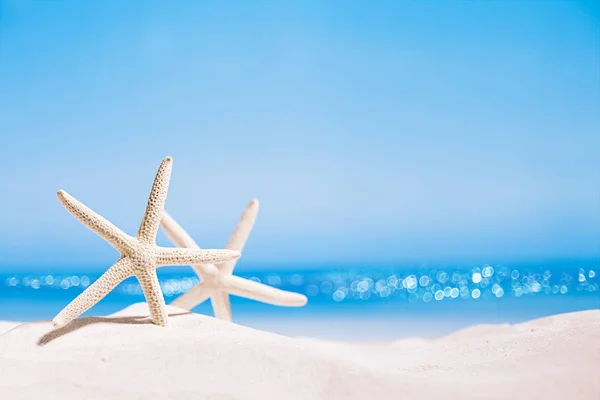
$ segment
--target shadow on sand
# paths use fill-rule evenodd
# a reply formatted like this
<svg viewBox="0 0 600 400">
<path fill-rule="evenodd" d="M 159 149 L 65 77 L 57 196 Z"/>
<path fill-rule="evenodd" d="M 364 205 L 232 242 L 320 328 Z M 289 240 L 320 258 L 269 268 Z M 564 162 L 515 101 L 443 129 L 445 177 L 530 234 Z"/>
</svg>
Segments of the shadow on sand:
<svg viewBox="0 0 600 400">
<path fill-rule="evenodd" d="M 84 317 L 75 319 L 63 327 L 51 331 L 42 336 L 37 343 L 38 346 L 43 346 L 58 338 L 87 326 L 100 323 L 107 324 L 119 324 L 142 325 L 151 325 L 152 323 L 150 317 L 146 316 L 123 316 L 121 317 Z M 181 312 L 177 313 L 170 313 L 168 318 L 191 314 L 191 312 Z"/>
</svg>

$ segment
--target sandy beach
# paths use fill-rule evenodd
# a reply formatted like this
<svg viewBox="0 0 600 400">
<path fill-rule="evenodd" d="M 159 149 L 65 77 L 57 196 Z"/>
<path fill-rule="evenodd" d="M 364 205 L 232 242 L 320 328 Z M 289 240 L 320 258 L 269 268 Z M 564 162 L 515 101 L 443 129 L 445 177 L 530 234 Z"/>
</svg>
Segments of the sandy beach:
<svg viewBox="0 0 600 400">
<path fill-rule="evenodd" d="M 0 321 L 0 334 L 1 334 L 11 329 L 21 324 L 19 322 L 5 321 Z"/>
<path fill-rule="evenodd" d="M 257 330 L 169 307 L 172 328 L 161 328 L 150 324 L 146 304 L 139 303 L 110 316 L 81 318 L 64 328 L 54 331 L 48 321 L 20 324 L 2 322 L 0 328 L 0 392 L 3 398 L 122 398 L 301 399 L 405 398 L 418 399 L 444 398 L 455 399 L 523 399 L 535 397 L 549 399 L 596 399 L 600 397 L 600 378 L 597 372 L 600 367 L 600 309 L 553 316 L 515 325 L 488 325 L 471 327 L 434 340 L 404 339 L 388 343 L 353 344 L 305 338 L 293 338 Z"/>
</svg>

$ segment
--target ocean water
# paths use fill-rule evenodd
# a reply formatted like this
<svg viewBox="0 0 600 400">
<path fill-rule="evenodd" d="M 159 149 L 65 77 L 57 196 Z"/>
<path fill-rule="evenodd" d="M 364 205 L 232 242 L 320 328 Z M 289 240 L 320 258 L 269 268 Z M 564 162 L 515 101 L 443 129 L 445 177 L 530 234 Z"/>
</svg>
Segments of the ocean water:
<svg viewBox="0 0 600 400">
<path fill-rule="evenodd" d="M 284 334 L 340 339 L 392 339 L 409 336 L 435 337 L 473 324 L 490 323 L 514 323 L 560 313 L 600 308 L 600 261 L 506 264 L 412 266 L 402 265 L 386 268 L 370 268 L 364 265 L 330 269 L 304 269 L 298 268 L 256 272 L 240 270 L 237 275 L 286 290 L 306 294 L 309 304 L 300 308 L 276 307 L 232 296 L 231 301 L 235 322 Z M 0 320 L 28 321 L 50 319 L 95 280 L 101 274 L 76 271 L 56 273 L 32 271 L 0 274 Z M 105 315 L 145 299 L 135 278 L 130 278 L 84 315 Z M 159 269 L 159 278 L 167 304 L 197 283 L 198 279 L 190 268 L 175 267 Z M 193 310 L 199 313 L 212 315 L 209 301 Z"/>
</svg>

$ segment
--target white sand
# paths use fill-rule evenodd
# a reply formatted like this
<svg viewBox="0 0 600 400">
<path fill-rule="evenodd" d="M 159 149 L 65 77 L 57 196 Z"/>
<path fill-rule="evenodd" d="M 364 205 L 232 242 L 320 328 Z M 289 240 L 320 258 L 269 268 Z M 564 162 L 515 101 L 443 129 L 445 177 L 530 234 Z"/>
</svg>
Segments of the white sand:
<svg viewBox="0 0 600 400">
<path fill-rule="evenodd" d="M 0 321 L 0 334 L 1 334 L 9 330 L 14 328 L 20 324 L 19 322 L 5 321 Z"/>
<path fill-rule="evenodd" d="M 137 304 L 108 318 L 82 318 L 66 328 L 53 333 L 49 322 L 26 323 L 0 335 L 0 398 L 59 398 L 63 399 L 98 398 L 255 399 L 391 399 L 600 399 L 600 310 L 559 315 L 512 326 L 507 325 L 471 327 L 438 340 L 406 339 L 387 344 L 348 344 L 287 337 L 248 328 L 170 307 L 172 328 L 166 329 L 151 325 L 147 318 L 131 317 L 148 314 L 144 304 Z"/>
</svg>

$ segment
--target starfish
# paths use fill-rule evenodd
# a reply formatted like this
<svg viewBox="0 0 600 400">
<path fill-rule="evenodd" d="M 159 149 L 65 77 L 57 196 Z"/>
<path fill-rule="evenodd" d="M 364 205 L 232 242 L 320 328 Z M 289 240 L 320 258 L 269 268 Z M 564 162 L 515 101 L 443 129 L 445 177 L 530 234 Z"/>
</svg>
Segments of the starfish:
<svg viewBox="0 0 600 400">
<path fill-rule="evenodd" d="M 138 279 L 147 302 L 153 324 L 165 327 L 169 324 L 163 296 L 156 272 L 157 267 L 168 265 L 185 265 L 212 262 L 222 262 L 238 258 L 241 253 L 231 250 L 210 250 L 167 248 L 158 246 L 155 243 L 157 233 L 164 210 L 172 168 L 172 158 L 167 157 L 162 162 L 155 178 L 144 215 L 136 237 L 130 236 L 62 190 L 57 193 L 60 202 L 72 215 L 119 251 L 121 258 L 114 264 L 97 280 L 69 304 L 53 319 L 52 324 L 57 328 L 65 325 L 89 309 L 115 288 L 121 282 L 129 277 L 134 276 Z"/>
<path fill-rule="evenodd" d="M 231 308 L 228 293 L 271 304 L 283 306 L 304 306 L 308 300 L 304 295 L 284 291 L 253 281 L 245 279 L 232 275 L 237 260 L 233 259 L 218 265 L 202 263 L 192 265 L 195 272 L 201 278 L 201 282 L 184 294 L 173 301 L 171 305 L 190 310 L 210 297 L 216 318 L 232 321 Z M 257 215 L 259 203 L 256 199 L 250 202 L 242 216 L 225 248 L 241 252 L 246 242 L 254 224 Z M 199 249 L 198 245 L 176 221 L 165 211 L 161 223 L 162 228 L 173 243 L 182 248 Z"/>
</svg>

